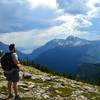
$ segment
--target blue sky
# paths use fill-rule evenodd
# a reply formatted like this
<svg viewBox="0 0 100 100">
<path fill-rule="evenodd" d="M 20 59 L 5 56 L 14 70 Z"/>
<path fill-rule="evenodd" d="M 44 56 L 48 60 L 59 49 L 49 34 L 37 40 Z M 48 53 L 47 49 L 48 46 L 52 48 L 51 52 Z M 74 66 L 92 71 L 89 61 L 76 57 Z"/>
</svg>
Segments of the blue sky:
<svg viewBox="0 0 100 100">
<path fill-rule="evenodd" d="M 46 43 L 46 42 L 56 38 L 65 38 L 70 35 L 78 36 L 84 38 L 91 40 L 98 39 L 100 39 L 100 27 L 99 29 L 100 23 L 100 0 L 0 0 L 0 41 L 1 41 L 7 44 L 12 43 L 16 43 L 17 47 L 23 47 L 29 50 L 31 49 L 31 50 L 36 48 Z"/>
</svg>

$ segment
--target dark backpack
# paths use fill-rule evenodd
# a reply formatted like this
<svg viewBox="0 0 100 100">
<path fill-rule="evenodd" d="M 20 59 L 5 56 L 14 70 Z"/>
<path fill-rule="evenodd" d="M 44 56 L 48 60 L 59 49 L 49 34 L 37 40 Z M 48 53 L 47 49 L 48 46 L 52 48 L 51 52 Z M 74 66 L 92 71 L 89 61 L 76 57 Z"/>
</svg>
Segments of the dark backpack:
<svg viewBox="0 0 100 100">
<path fill-rule="evenodd" d="M 5 53 L 1 58 L 1 66 L 3 70 L 7 71 L 11 70 L 13 66 L 11 65 L 13 65 L 13 61 L 11 53 Z"/>
</svg>

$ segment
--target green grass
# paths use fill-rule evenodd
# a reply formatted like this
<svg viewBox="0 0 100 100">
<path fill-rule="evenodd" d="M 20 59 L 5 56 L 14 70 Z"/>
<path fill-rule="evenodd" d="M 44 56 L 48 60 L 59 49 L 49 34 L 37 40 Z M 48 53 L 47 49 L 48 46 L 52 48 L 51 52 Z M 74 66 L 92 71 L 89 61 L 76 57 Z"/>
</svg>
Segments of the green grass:
<svg viewBox="0 0 100 100">
<path fill-rule="evenodd" d="M 88 93 L 84 93 L 82 94 L 90 100 L 100 100 L 100 94 L 89 92 Z"/>
<path fill-rule="evenodd" d="M 54 85 L 54 83 L 49 81 L 45 81 L 43 84 L 43 87 L 51 86 L 52 88 Z"/>
<path fill-rule="evenodd" d="M 51 87 L 50 89 L 49 87 L 50 97 L 54 97 L 60 94 L 56 92 L 55 89 L 56 88 Z"/>
<path fill-rule="evenodd" d="M 60 95 L 62 97 L 67 97 L 71 95 L 73 90 L 69 88 L 66 87 L 62 88 L 64 87 L 54 88 L 52 85 L 49 89 L 50 95 L 50 97 L 54 97 L 58 95 Z M 57 91 L 58 91 L 58 92 L 57 93 Z"/>
<path fill-rule="evenodd" d="M 21 100 L 38 100 L 34 97 L 21 97 Z"/>
<path fill-rule="evenodd" d="M 45 72 L 42 72 L 39 70 L 35 68 L 30 66 L 20 65 L 19 65 L 21 70 L 24 72 L 29 72 L 29 73 L 33 74 L 37 75 L 35 74 L 39 75 L 40 73 L 40 75 L 44 73 Z"/>
<path fill-rule="evenodd" d="M 25 88 L 19 87 L 18 89 L 21 93 L 25 93 L 29 91 L 27 88 Z"/>
<path fill-rule="evenodd" d="M 67 96 L 67 97 L 71 95 L 73 91 L 73 90 L 67 87 L 61 88 L 63 87 L 61 87 L 56 90 L 60 91 L 60 92 L 59 96 L 60 95 L 63 97 Z"/>
<path fill-rule="evenodd" d="M 2 72 L 0 72 L 0 77 L 2 74 Z"/>
<path fill-rule="evenodd" d="M 0 90 L 1 94 L 7 95 L 8 94 L 8 90 L 6 86 L 2 86 L 1 88 L 0 86 Z"/>
<path fill-rule="evenodd" d="M 43 83 L 43 81 L 39 79 L 33 79 L 35 80 L 31 79 L 24 79 L 21 81 L 25 81 L 23 82 L 27 84 L 28 82 L 39 83 Z"/>
</svg>

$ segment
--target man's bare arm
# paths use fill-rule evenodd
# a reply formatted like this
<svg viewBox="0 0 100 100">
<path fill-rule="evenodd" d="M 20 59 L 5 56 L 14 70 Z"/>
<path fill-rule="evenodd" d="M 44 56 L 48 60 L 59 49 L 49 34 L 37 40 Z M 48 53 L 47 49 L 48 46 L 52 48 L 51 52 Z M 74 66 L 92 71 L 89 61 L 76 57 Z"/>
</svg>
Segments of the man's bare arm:
<svg viewBox="0 0 100 100">
<path fill-rule="evenodd" d="M 17 64 L 15 65 L 19 64 L 19 61 L 18 60 L 14 60 L 14 64 Z"/>
</svg>

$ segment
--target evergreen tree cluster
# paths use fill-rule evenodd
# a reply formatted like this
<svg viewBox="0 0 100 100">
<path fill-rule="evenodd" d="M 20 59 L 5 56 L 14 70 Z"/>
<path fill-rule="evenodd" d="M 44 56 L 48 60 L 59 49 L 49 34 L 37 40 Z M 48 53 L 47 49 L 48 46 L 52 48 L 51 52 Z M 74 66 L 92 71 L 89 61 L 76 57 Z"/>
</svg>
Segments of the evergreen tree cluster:
<svg viewBox="0 0 100 100">
<path fill-rule="evenodd" d="M 71 79 L 79 81 L 80 80 L 80 76 L 78 75 L 67 73 L 56 72 L 56 71 L 49 69 L 47 65 L 42 65 L 38 64 L 33 61 L 27 60 L 29 59 L 25 60 L 20 59 L 20 63 L 27 66 L 33 67 L 42 71 L 43 72 L 49 73 L 53 75 L 57 75 L 60 76 Z"/>
<path fill-rule="evenodd" d="M 90 80 L 86 79 L 86 80 L 81 78 L 80 74 L 76 74 L 66 73 L 57 72 L 53 70 L 47 68 L 49 67 L 47 65 L 43 65 L 37 64 L 33 61 L 31 61 L 27 59 L 26 61 L 24 60 L 20 60 L 21 64 L 33 67 L 42 71 L 42 72 L 46 72 L 52 74 L 52 75 L 56 75 L 60 76 L 71 79 L 78 81 L 80 81 L 92 84 L 96 85 L 100 85 L 100 77 L 95 79 L 96 80 Z M 86 66 L 84 67 L 87 67 L 87 63 Z"/>
</svg>

